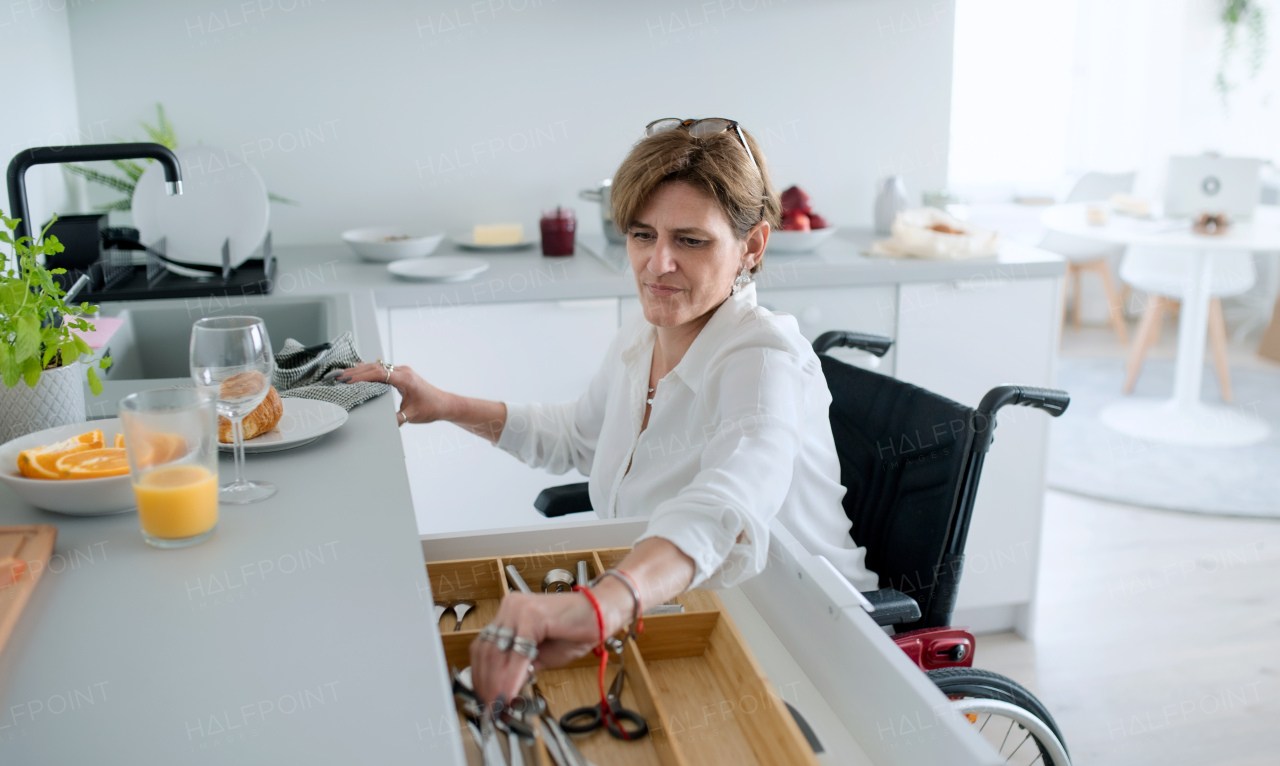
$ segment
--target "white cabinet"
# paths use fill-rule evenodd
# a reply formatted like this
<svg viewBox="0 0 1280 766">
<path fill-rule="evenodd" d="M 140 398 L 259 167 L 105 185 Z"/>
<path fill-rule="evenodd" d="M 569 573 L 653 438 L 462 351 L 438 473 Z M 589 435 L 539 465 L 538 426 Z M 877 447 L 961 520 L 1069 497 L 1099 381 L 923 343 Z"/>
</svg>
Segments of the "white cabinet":
<svg viewBox="0 0 1280 766">
<path fill-rule="evenodd" d="M 586 389 L 618 327 L 618 300 L 606 299 L 487 304 L 446 308 L 393 308 L 389 312 L 387 345 L 392 363 L 408 365 L 439 388 L 460 394 L 496 400 L 550 402 L 572 400 Z M 557 477 L 525 466 L 509 454 L 449 423 L 404 426 L 401 431 L 419 531 L 426 534 L 528 525 L 548 522 L 531 505 L 540 490 L 548 486 L 585 480 L 576 472 Z"/>
<path fill-rule="evenodd" d="M 1035 386 L 1052 386 L 1061 282 L 1055 279 L 982 280 L 910 284 L 899 287 L 896 376 L 975 408 L 988 389 L 1007 383 Z M 998 414 L 993 446 L 986 459 L 966 548 L 966 564 L 959 596 L 956 624 L 967 624 L 978 630 L 1028 629 L 1038 564 L 1049 420 L 1045 412 L 1023 407 L 1007 407 Z"/>
</svg>

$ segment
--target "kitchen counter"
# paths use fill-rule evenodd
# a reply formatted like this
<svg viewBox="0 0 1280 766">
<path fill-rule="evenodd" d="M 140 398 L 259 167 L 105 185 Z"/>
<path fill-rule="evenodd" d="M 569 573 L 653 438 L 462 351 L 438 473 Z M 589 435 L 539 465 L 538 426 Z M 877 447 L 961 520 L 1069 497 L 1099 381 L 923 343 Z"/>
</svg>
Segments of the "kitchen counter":
<svg viewBox="0 0 1280 766">
<path fill-rule="evenodd" d="M 354 408 L 345 427 L 304 448 L 249 457 L 248 474 L 268 478 L 280 487 L 276 497 L 250 506 L 221 508 L 219 528 L 211 540 L 189 549 L 165 552 L 145 545 L 134 513 L 95 517 L 72 517 L 37 511 L 0 487 L 0 525 L 53 524 L 59 529 L 56 550 L 0 659 L 0 764 L 459 763 L 457 731 L 434 735 L 452 712 L 418 537 L 390 395 Z M 366 359 L 380 354 L 372 303 L 366 295 L 352 295 L 359 346 Z"/>
<path fill-rule="evenodd" d="M 606 245 L 602 235 L 580 236 L 574 257 L 543 257 L 537 247 L 515 252 L 479 253 L 463 249 L 446 240 L 434 254 L 478 256 L 490 264 L 489 270 L 470 280 L 452 283 L 407 282 L 389 275 L 384 264 L 361 261 L 345 244 L 278 247 L 279 266 L 276 287 L 277 293 L 322 292 L 338 289 L 370 289 L 378 308 L 417 307 L 435 311 L 465 305 L 515 301 L 566 300 L 635 296 L 634 282 L 625 266 L 625 246 Z M 986 282 L 1060 276 L 1065 269 L 1060 256 L 1015 242 L 1006 242 L 997 257 L 952 262 L 875 258 L 861 254 L 876 237 L 868 230 L 840 230 L 832 240 L 810 254 L 765 254 L 765 268 L 756 281 L 761 289 L 853 286 L 948 281 Z"/>
</svg>

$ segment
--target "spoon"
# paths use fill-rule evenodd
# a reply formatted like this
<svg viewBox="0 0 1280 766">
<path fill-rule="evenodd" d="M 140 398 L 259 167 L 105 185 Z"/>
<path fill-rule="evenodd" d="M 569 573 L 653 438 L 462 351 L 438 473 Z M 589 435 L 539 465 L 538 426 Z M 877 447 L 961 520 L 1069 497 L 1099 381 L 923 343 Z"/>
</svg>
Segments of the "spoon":
<svg viewBox="0 0 1280 766">
<path fill-rule="evenodd" d="M 456 623 L 454 628 L 454 632 L 460 631 L 465 616 L 469 611 L 475 607 L 475 603 L 471 601 L 458 601 L 453 604 L 452 608 L 456 616 Z"/>
</svg>

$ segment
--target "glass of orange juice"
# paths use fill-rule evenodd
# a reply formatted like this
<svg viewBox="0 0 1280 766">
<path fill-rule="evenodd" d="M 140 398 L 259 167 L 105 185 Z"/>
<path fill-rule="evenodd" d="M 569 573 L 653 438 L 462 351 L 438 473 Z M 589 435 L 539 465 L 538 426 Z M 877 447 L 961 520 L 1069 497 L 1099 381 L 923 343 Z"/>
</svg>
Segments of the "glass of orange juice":
<svg viewBox="0 0 1280 766">
<path fill-rule="evenodd" d="M 146 543 L 163 548 L 181 548 L 200 543 L 213 534 L 218 521 L 218 457 L 215 389 L 171 388 L 144 391 L 132 394 L 121 400 L 119 409 L 142 533 Z"/>
</svg>

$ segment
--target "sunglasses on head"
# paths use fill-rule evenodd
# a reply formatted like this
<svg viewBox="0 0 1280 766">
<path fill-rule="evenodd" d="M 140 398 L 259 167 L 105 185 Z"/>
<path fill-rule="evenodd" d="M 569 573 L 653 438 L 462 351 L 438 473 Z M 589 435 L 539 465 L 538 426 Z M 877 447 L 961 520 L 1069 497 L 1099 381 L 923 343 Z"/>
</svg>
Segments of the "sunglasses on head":
<svg viewBox="0 0 1280 766">
<path fill-rule="evenodd" d="M 737 122 L 733 120 L 721 118 L 687 119 L 683 120 L 676 118 L 663 118 L 649 123 L 645 128 L 645 138 L 650 137 L 682 127 L 686 129 L 695 137 L 702 137 L 722 132 L 732 131 L 737 137 L 746 151 L 751 162 L 759 167 L 755 160 L 752 152 Z"/>
</svg>

